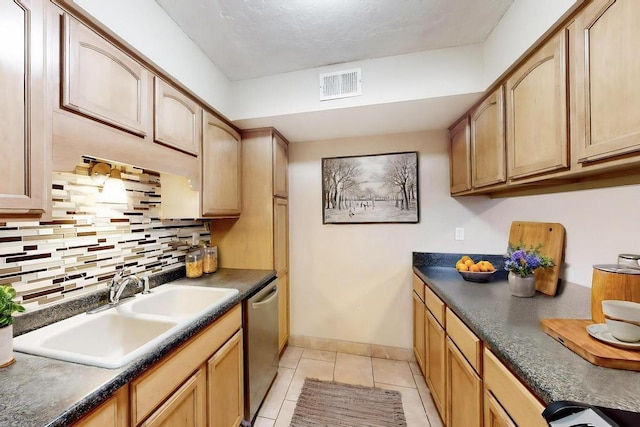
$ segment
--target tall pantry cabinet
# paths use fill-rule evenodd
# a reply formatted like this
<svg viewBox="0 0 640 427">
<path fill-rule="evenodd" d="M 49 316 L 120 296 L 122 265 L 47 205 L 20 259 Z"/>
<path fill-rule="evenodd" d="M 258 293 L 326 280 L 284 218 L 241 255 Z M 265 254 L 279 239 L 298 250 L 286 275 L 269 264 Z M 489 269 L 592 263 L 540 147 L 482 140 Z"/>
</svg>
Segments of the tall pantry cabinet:
<svg viewBox="0 0 640 427">
<path fill-rule="evenodd" d="M 219 247 L 219 266 L 223 268 L 246 268 L 275 270 L 278 279 L 279 299 L 279 349 L 283 349 L 289 338 L 289 288 L 288 209 L 288 143 L 273 127 L 242 131 L 242 215 L 237 219 L 223 219 L 211 221 L 211 240 Z"/>
</svg>

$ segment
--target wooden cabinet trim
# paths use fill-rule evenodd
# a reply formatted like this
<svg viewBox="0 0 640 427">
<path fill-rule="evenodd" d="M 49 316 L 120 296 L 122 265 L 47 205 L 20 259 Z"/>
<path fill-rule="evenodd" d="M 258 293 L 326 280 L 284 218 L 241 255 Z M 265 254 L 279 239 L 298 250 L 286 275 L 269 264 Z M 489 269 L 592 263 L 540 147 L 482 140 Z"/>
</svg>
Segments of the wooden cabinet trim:
<svg viewBox="0 0 640 427">
<path fill-rule="evenodd" d="M 443 301 L 427 286 L 425 286 L 424 291 L 424 297 L 425 303 L 427 307 L 434 317 L 443 328 L 446 325 L 445 314 L 445 305 Z"/>
<path fill-rule="evenodd" d="M 218 350 L 214 354 L 207 362 L 208 390 L 208 414 L 209 426 L 216 426 L 224 427 L 239 426 L 244 416 L 243 356 L 242 329 L 234 335 Z M 226 374 L 237 388 L 235 396 L 230 395 L 228 389 L 220 389 L 220 382 Z M 226 368 L 231 368 L 228 372 L 219 367 L 225 362 L 230 362 L 232 366 Z M 228 424 L 222 424 L 225 419 L 225 415 L 229 415 L 235 419 Z M 233 357 L 233 351 L 237 351 L 235 360 L 227 359 L 229 357 Z"/>
<path fill-rule="evenodd" d="M 544 427 L 548 425 L 541 414 L 544 409 L 544 405 L 502 364 L 492 352 L 485 348 L 484 353 L 484 368 L 483 377 L 486 390 L 493 394 L 517 425 L 525 425 L 535 427 Z"/>
<path fill-rule="evenodd" d="M 427 323 L 427 331 L 426 336 L 429 342 L 425 343 L 428 362 L 426 366 L 426 380 L 430 391 L 437 409 L 444 423 L 447 424 L 446 409 L 446 339 L 445 331 L 433 316 L 431 312 L 426 311 Z"/>
<path fill-rule="evenodd" d="M 139 424 L 142 427 L 158 427 L 167 425 L 165 423 L 170 416 L 186 401 L 194 406 L 188 411 L 193 418 L 190 420 L 194 423 L 192 427 L 206 427 L 206 374 L 203 368 L 200 368 L 190 377 L 155 411 L 143 423 Z M 192 402 L 188 402 L 189 397 L 193 398 Z M 180 422 L 186 422 L 183 418 Z"/>
<path fill-rule="evenodd" d="M 195 156 L 199 154 L 202 134 L 202 108 L 194 101 L 183 94 L 176 88 L 170 85 L 157 76 L 154 76 L 154 141 Z M 165 118 L 163 114 L 164 102 L 165 98 L 170 99 L 183 106 L 186 111 L 192 115 L 190 122 L 190 138 L 184 135 L 185 139 L 181 140 L 174 135 L 170 135 L 169 129 L 166 128 L 167 122 L 171 117 Z"/>
<path fill-rule="evenodd" d="M 483 409 L 482 402 L 483 392 L 481 379 L 472 366 L 468 363 L 466 358 L 458 349 L 451 339 L 447 337 L 446 364 L 446 391 L 447 425 L 451 427 L 482 427 Z M 472 390 L 459 390 L 465 394 L 460 395 L 458 388 L 465 384 L 458 384 L 453 380 L 454 370 L 456 367 L 460 369 L 460 373 L 468 379 L 472 386 Z M 462 424 L 457 424 L 453 421 L 458 417 L 464 417 L 465 419 Z"/>
<path fill-rule="evenodd" d="M 482 350 L 483 346 L 482 342 L 447 306 L 446 311 L 446 330 L 447 334 L 459 349 L 461 353 L 466 359 L 477 373 L 482 374 Z"/>
<path fill-rule="evenodd" d="M 518 179 L 569 168 L 568 122 L 567 81 L 567 49 L 568 43 L 567 30 L 563 29 L 553 36 L 536 52 L 516 69 L 506 83 L 507 98 L 506 109 L 508 168 L 508 175 L 510 179 Z M 545 117 L 551 117 L 554 122 L 550 124 L 553 136 L 547 140 L 535 140 L 540 144 L 545 144 L 543 153 L 549 157 L 538 159 L 522 164 L 518 163 L 518 158 L 517 150 L 531 151 L 535 148 L 530 146 L 523 147 L 524 141 L 518 139 L 518 135 L 528 135 L 533 134 L 531 129 L 516 129 L 516 118 L 518 105 L 515 99 L 515 92 L 528 77 L 549 61 L 553 61 L 552 66 L 553 80 L 545 83 L 551 86 L 547 91 L 552 92 L 552 101 L 555 112 L 545 112 Z M 540 124 L 535 124 L 536 128 L 540 129 Z"/>
<path fill-rule="evenodd" d="M 453 194 L 470 190 L 471 186 L 470 129 L 468 115 L 453 127 L 450 132 L 450 192 Z"/>
<path fill-rule="evenodd" d="M 425 373 L 425 367 L 426 333 L 425 324 L 426 309 L 423 302 L 414 291 L 412 299 L 413 303 L 412 305 L 413 309 L 413 349 L 415 358 L 422 372 Z"/>
<path fill-rule="evenodd" d="M 99 406 L 86 415 L 73 425 L 76 427 L 126 427 L 130 424 L 128 422 L 129 416 L 129 386 L 126 384 L 119 389 L 109 398 Z"/>
<path fill-rule="evenodd" d="M 425 295 L 425 286 L 426 286 L 422 280 L 414 273 L 412 277 L 413 290 L 424 303 Z"/>
<path fill-rule="evenodd" d="M 470 113 L 470 139 L 472 187 L 476 189 L 506 182 L 506 147 L 504 86 L 501 85 L 487 97 Z M 481 122 L 488 115 L 489 124 Z M 488 128 L 479 127 L 479 124 L 487 124 Z M 489 116 L 493 111 L 495 118 Z"/>
<path fill-rule="evenodd" d="M 146 127 L 148 118 L 147 105 L 147 83 L 149 75 L 145 68 L 126 53 L 118 49 L 92 30 L 67 14 L 63 15 L 63 52 L 62 107 L 92 118 L 109 125 L 142 137 L 146 136 Z M 83 96 L 79 81 L 80 77 L 86 74 L 86 70 L 81 70 L 80 53 L 81 48 L 90 50 L 110 59 L 112 63 L 118 66 L 136 82 L 135 107 L 135 117 L 128 117 L 108 110 L 103 106 L 94 103 Z M 91 38 L 92 44 L 82 40 L 82 36 Z"/>
<path fill-rule="evenodd" d="M 491 393 L 485 390 L 484 395 L 484 427 L 517 427 L 504 409 Z"/>
<path fill-rule="evenodd" d="M 188 376 L 211 356 L 212 350 L 218 348 L 241 327 L 242 320 L 241 307 L 238 305 L 199 333 L 189 341 L 142 375 L 131 382 L 131 404 L 132 420 L 134 425 L 143 420 L 175 390 Z"/>
</svg>

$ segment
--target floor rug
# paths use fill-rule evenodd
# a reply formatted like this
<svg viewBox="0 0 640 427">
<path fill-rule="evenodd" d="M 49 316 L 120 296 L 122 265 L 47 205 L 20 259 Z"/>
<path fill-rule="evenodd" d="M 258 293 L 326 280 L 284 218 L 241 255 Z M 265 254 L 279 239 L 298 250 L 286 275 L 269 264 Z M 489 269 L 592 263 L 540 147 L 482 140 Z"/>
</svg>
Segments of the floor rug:
<svg viewBox="0 0 640 427">
<path fill-rule="evenodd" d="M 407 426 L 400 392 L 392 390 L 340 383 L 307 378 L 304 384 L 296 405 L 290 426 L 295 427 L 343 426 L 356 427 L 384 427 Z"/>
</svg>

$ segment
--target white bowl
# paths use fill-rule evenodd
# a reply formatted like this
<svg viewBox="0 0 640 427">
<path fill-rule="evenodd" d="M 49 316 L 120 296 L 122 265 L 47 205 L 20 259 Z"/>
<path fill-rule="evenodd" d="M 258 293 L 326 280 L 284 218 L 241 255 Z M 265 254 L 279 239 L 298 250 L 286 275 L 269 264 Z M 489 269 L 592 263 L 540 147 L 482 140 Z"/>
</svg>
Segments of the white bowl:
<svg viewBox="0 0 640 427">
<path fill-rule="evenodd" d="M 606 324 L 609 331 L 616 339 L 626 342 L 635 342 L 640 341 L 640 304 L 631 301 L 611 300 L 603 300 L 602 307 Z"/>
</svg>

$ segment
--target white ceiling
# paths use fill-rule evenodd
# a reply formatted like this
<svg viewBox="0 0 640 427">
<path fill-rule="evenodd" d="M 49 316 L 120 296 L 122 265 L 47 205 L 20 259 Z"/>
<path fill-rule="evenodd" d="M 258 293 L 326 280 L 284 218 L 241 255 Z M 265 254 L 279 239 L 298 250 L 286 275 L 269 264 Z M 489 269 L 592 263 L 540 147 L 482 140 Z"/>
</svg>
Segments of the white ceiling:
<svg viewBox="0 0 640 427">
<path fill-rule="evenodd" d="M 334 64 L 483 42 L 514 0 L 187 0 L 155 0 L 207 56 L 233 81 Z"/>
<path fill-rule="evenodd" d="M 236 81 L 349 62 L 480 43 L 484 42 L 514 0 L 155 0 L 194 42 L 231 81 Z M 315 111 L 239 120 L 233 122 L 242 129 L 273 125 L 292 142 L 406 132 L 428 129 L 445 129 L 479 99 L 480 93 L 322 111 Z"/>
</svg>

